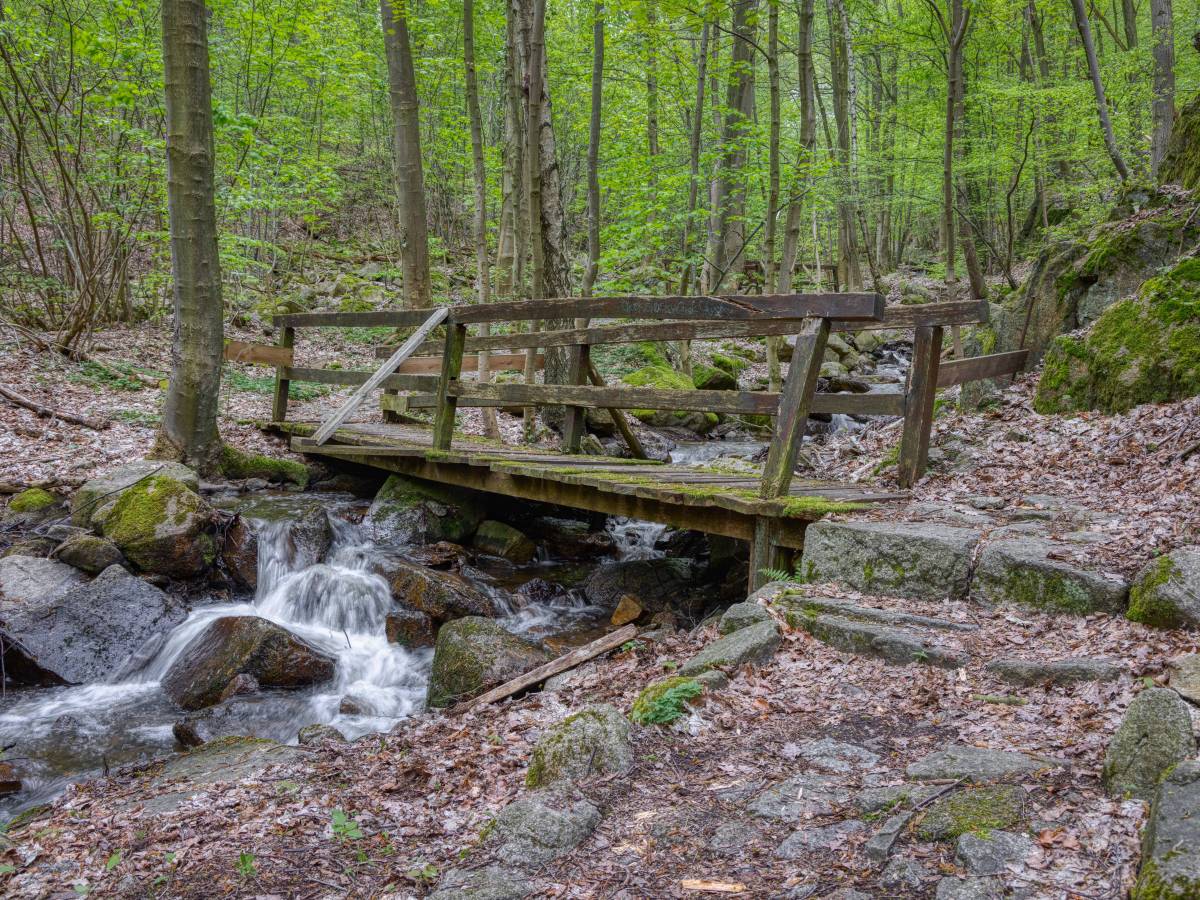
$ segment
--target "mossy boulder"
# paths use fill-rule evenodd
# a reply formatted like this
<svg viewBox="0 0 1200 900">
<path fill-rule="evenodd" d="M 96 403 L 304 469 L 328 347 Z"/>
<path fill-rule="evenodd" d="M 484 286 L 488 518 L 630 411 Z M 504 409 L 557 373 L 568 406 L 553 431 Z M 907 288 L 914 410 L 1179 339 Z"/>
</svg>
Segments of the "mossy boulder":
<svg viewBox="0 0 1200 900">
<path fill-rule="evenodd" d="M 543 734 L 533 750 L 526 777 L 527 787 L 539 787 L 557 782 L 574 781 L 594 775 L 603 775 L 627 772 L 633 764 L 629 722 L 617 709 L 607 704 L 597 704 L 569 716 Z"/>
<path fill-rule="evenodd" d="M 680 427 L 701 434 L 708 432 L 719 424 L 718 415 L 708 412 L 634 409 L 632 414 L 644 423 L 657 427 Z M 622 380 L 625 384 L 635 387 L 665 390 L 692 390 L 695 386 L 687 376 L 664 365 L 651 365 L 638 369 L 623 376 Z"/>
<path fill-rule="evenodd" d="M 422 612 L 438 623 L 469 616 L 495 616 L 498 611 L 492 598 L 458 575 L 433 569 L 403 559 L 393 558 L 378 562 L 377 572 L 387 581 L 393 597 L 400 606 Z"/>
<path fill-rule="evenodd" d="M 1166 628 L 1185 627 L 1200 627 L 1200 546 L 1190 546 L 1177 549 L 1148 563 L 1136 576 L 1130 590 L 1130 601 L 1127 615 L 1129 619 L 1151 626 Z"/>
<path fill-rule="evenodd" d="M 76 491 L 71 500 L 72 524 L 82 527 L 98 528 L 107 510 L 119 497 L 124 490 L 148 477 L 161 476 L 180 482 L 192 491 L 199 491 L 199 478 L 195 471 L 177 462 L 161 460 L 138 460 L 121 466 L 101 476 L 89 480 Z"/>
<path fill-rule="evenodd" d="M 972 597 L 987 603 L 1020 605 L 1048 612 L 1083 615 L 1098 612 L 1122 614 L 1127 607 L 1129 587 L 1123 580 L 1081 565 L 1056 558 L 1057 543 L 1037 538 L 1018 538 L 1007 540 L 993 540 L 986 545 L 979 557 L 971 587 Z"/>
<path fill-rule="evenodd" d="M 1189 259 L 1143 284 L 1136 298 L 1124 299 L 1107 308 L 1085 336 L 1065 335 L 1057 338 L 1047 353 L 1035 400 L 1035 408 L 1043 414 L 1090 410 L 1120 413 L 1143 403 L 1175 401 L 1200 394 L 1200 259 Z"/>
<path fill-rule="evenodd" d="M 0 553 L 0 559 L 12 556 L 19 556 L 45 558 L 50 556 L 60 543 L 56 539 L 36 535 L 11 545 Z"/>
<path fill-rule="evenodd" d="M 686 661 L 678 671 L 685 676 L 695 676 L 712 669 L 731 670 L 746 664 L 763 664 L 773 657 L 781 642 L 780 630 L 773 620 L 769 619 L 734 631 L 709 644 Z"/>
<path fill-rule="evenodd" d="M 201 497 L 182 482 L 163 475 L 153 475 L 123 490 L 113 504 L 106 506 L 101 523 L 104 535 L 137 567 L 144 572 L 184 579 L 199 575 L 215 560 L 217 548 L 213 533 L 214 511 Z"/>
<path fill-rule="evenodd" d="M 668 724 L 683 716 L 689 703 L 704 694 L 704 687 L 697 679 L 683 676 L 671 676 L 654 682 L 641 691 L 631 707 L 631 718 L 640 725 Z"/>
<path fill-rule="evenodd" d="M 92 575 L 96 575 L 113 565 L 122 565 L 125 561 L 121 552 L 112 541 L 90 534 L 76 534 L 69 538 L 56 548 L 54 555 L 58 560 Z"/>
<path fill-rule="evenodd" d="M 771 616 L 767 609 L 759 603 L 747 601 L 731 605 L 722 615 L 718 623 L 718 632 L 722 635 L 727 635 L 747 627 L 771 620 Z"/>
<path fill-rule="evenodd" d="M 738 386 L 736 375 L 720 368 L 696 363 L 693 367 L 692 380 L 694 385 L 697 389 L 710 390 L 737 390 Z"/>
<path fill-rule="evenodd" d="M 920 839 L 928 841 L 953 840 L 964 834 L 986 835 L 989 831 L 1019 828 L 1026 824 L 1027 793 L 1018 785 L 1000 784 L 996 785 L 969 786 L 955 791 L 933 802 L 917 826 L 917 834 Z"/>
<path fill-rule="evenodd" d="M 335 672 L 335 661 L 333 657 L 268 620 L 253 616 L 227 616 L 215 620 L 191 642 L 162 679 L 163 690 L 182 708 L 192 710 L 211 706 L 220 700 L 228 685 L 239 675 L 251 675 L 261 687 L 290 688 L 308 686 L 329 680 Z"/>
<path fill-rule="evenodd" d="M 431 617 L 419 610 L 397 607 L 385 616 L 385 632 L 389 642 L 399 644 L 410 649 L 414 649 L 433 646 L 435 642 L 435 631 Z"/>
<path fill-rule="evenodd" d="M 660 558 L 643 560 L 624 560 L 603 565 L 595 569 L 582 586 L 588 602 L 607 610 L 614 610 L 624 596 L 632 596 L 644 610 L 654 613 L 669 609 L 690 611 L 689 590 L 693 581 L 694 567 L 688 560 Z"/>
<path fill-rule="evenodd" d="M 1200 896 L 1200 814 L 1200 761 L 1190 760 L 1175 766 L 1156 789 L 1151 807 L 1150 818 L 1143 835 L 1143 851 L 1141 867 L 1132 895 L 1133 900 L 1192 900 Z"/>
<path fill-rule="evenodd" d="M 282 483 L 289 482 L 304 488 L 308 484 L 310 473 L 307 466 L 298 461 L 277 458 L 262 454 L 245 452 L 229 445 L 225 445 L 222 450 L 219 467 L 221 474 L 228 478 L 237 479 L 259 478 L 269 482 Z"/>
<path fill-rule="evenodd" d="M 740 373 L 749 367 L 750 363 L 748 359 L 742 356 L 713 353 L 710 358 L 713 367 L 724 371 L 736 378 Z"/>
<path fill-rule="evenodd" d="M 363 521 L 364 528 L 378 542 L 396 545 L 424 544 L 445 541 L 460 543 L 467 541 L 485 518 L 485 509 L 480 498 L 471 491 L 393 474 L 380 488 Z"/>
<path fill-rule="evenodd" d="M 485 520 L 478 527 L 473 542 L 475 547 L 487 554 L 501 557 L 518 564 L 528 563 L 533 557 L 537 549 L 532 541 L 521 531 L 507 524 L 493 520 Z"/>
<path fill-rule="evenodd" d="M 1196 94 L 1181 110 L 1174 124 L 1171 137 L 1159 170 L 1160 181 L 1165 184 L 1175 184 L 1191 190 L 1200 187 L 1200 94 Z"/>
<path fill-rule="evenodd" d="M 1132 701 L 1105 754 L 1102 776 L 1106 790 L 1113 796 L 1150 800 L 1162 778 L 1172 767 L 1196 753 L 1196 744 L 1187 705 L 1175 691 L 1165 688 L 1151 688 L 1141 692 Z"/>
<path fill-rule="evenodd" d="M 482 617 L 470 616 L 446 623 L 438 631 L 428 688 L 427 701 L 431 707 L 445 707 L 478 695 L 488 689 L 525 673 L 551 660 L 549 654 L 540 647 L 511 634 L 496 622 Z"/>
<path fill-rule="evenodd" d="M 0 519 L 0 523 L 9 526 L 29 526 L 38 524 L 57 515 L 60 499 L 50 492 L 40 488 L 30 488 L 13 496 Z"/>
</svg>

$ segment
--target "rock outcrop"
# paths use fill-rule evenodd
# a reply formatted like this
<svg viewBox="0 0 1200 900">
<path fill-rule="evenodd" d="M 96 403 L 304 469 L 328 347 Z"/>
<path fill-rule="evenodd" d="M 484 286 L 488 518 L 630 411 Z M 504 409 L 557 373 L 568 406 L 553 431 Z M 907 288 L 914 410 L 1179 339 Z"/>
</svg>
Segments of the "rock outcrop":
<svg viewBox="0 0 1200 900">
<path fill-rule="evenodd" d="M 1152 626 L 1168 628 L 1185 626 L 1200 627 L 1200 547 L 1190 546 L 1177 549 L 1148 563 L 1136 576 L 1130 591 L 1130 601 L 1127 615 L 1131 620 Z"/>
<path fill-rule="evenodd" d="M 444 624 L 438 631 L 428 688 L 427 703 L 433 707 L 445 707 L 477 695 L 494 686 L 516 677 L 550 660 L 550 656 L 543 649 L 508 632 L 493 620 L 469 615 Z"/>
<path fill-rule="evenodd" d="M 184 651 L 167 672 L 161 683 L 167 694 L 184 709 L 199 709 L 218 702 L 229 684 L 240 674 L 250 675 L 263 687 L 291 688 L 311 685 L 328 680 L 334 675 L 335 663 L 334 658 L 267 620 L 253 616 L 229 616 L 214 620 Z"/>
<path fill-rule="evenodd" d="M 1143 835 L 1143 856 L 1137 882 L 1132 893 L 1133 900 L 1184 900 L 1200 896 L 1200 814 L 1200 761 L 1190 760 L 1176 765 L 1156 789 L 1151 808 L 1150 819 Z"/>
<path fill-rule="evenodd" d="M 447 541 L 461 543 L 470 538 L 485 517 L 485 511 L 480 500 L 469 491 L 399 475 L 392 475 L 379 490 L 363 521 L 364 528 L 377 542 L 399 546 Z"/>
<path fill-rule="evenodd" d="M 587 707 L 569 716 L 543 734 L 534 748 L 526 777 L 526 786 L 535 788 L 558 782 L 571 782 L 591 776 L 627 772 L 633 766 L 633 755 L 630 742 L 630 724 L 620 712 L 607 703 Z"/>
<path fill-rule="evenodd" d="M 1004 603 L 1031 607 L 1041 611 L 1086 614 L 1094 612 L 1124 613 L 1129 589 L 1125 582 L 1102 573 L 1056 558 L 1057 544 L 1034 536 L 990 541 L 980 554 L 971 588 L 972 596 L 988 603 Z"/>
<path fill-rule="evenodd" d="M 1118 797 L 1128 796 L 1150 800 L 1162 777 L 1171 768 L 1194 754 L 1196 745 L 1187 704 L 1172 690 L 1164 688 L 1150 688 L 1137 695 L 1131 703 L 1106 752 L 1102 774 L 1105 787 L 1111 795 Z"/>
</svg>

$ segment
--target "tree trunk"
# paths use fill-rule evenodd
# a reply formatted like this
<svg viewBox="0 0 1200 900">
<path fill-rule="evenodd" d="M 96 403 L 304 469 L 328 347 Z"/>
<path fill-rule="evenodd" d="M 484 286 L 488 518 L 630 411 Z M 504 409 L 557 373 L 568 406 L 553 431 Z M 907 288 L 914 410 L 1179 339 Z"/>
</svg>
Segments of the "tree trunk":
<svg viewBox="0 0 1200 900">
<path fill-rule="evenodd" d="M 394 127 L 395 178 L 399 216 L 399 234 L 405 304 L 411 309 L 431 306 L 431 287 L 428 254 L 427 216 L 421 156 L 419 106 L 406 15 L 406 0 L 393 5 L 392 0 L 380 0 L 382 25 L 389 80 L 389 95 Z"/>
<path fill-rule="evenodd" d="M 689 147 L 689 184 L 687 216 L 684 221 L 681 239 L 681 253 L 683 261 L 679 292 L 683 296 L 689 293 L 694 279 L 694 268 L 691 262 L 691 232 L 698 201 L 700 148 L 705 110 L 705 88 L 706 84 L 710 26 L 706 21 L 702 27 L 697 65 L 696 101 L 692 120 Z"/>
<path fill-rule="evenodd" d="M 474 206 L 473 227 L 477 269 L 476 278 L 476 293 L 479 304 L 487 304 L 490 300 L 489 253 L 487 239 L 487 188 L 475 57 L 473 0 L 464 0 L 463 7 L 464 37 L 463 42 L 466 100 L 471 136 L 474 185 Z M 482 413 L 486 434 L 493 439 L 499 439 L 500 435 L 495 408 L 483 406 Z M 478 353 L 477 379 L 482 383 L 489 380 L 488 352 L 483 350 Z M 482 323 L 481 334 L 486 335 L 490 325 Z"/>
<path fill-rule="evenodd" d="M 593 6 L 593 59 L 591 89 L 591 105 L 587 162 L 588 263 L 582 287 L 582 296 L 591 297 L 598 272 L 600 249 L 600 194 L 598 168 L 602 118 L 602 87 L 604 63 L 604 4 L 598 0 Z"/>
<path fill-rule="evenodd" d="M 776 238 L 780 196 L 780 156 L 781 112 L 779 62 L 779 0 L 768 0 L 768 48 L 767 52 L 770 104 L 768 182 L 768 191 L 764 240 L 765 291 L 770 292 L 777 283 L 776 254 Z"/>
<path fill-rule="evenodd" d="M 521 294 L 527 241 L 526 219 L 523 214 L 525 189 L 524 150 L 521 91 L 522 55 L 518 39 L 518 21 L 510 5 L 506 21 L 504 92 L 504 170 L 502 180 L 502 204 L 500 230 L 497 254 L 497 289 L 500 296 L 515 297 Z"/>
<path fill-rule="evenodd" d="M 1106 148 L 1116 171 L 1123 182 L 1129 178 L 1129 172 L 1117 145 L 1108 111 L 1106 98 L 1088 18 L 1083 0 L 1072 0 L 1076 24 L 1083 44 L 1096 99 L 1098 115 Z"/>
<path fill-rule="evenodd" d="M 1150 5 L 1154 40 L 1153 49 L 1153 80 L 1151 160 L 1152 174 L 1157 177 L 1160 165 L 1166 153 L 1174 122 L 1174 102 L 1175 86 L 1174 63 L 1174 32 L 1172 0 L 1151 0 Z"/>
<path fill-rule="evenodd" d="M 843 290 L 859 290 L 862 284 L 861 267 L 858 255 L 855 194 L 856 188 L 853 166 L 854 143 L 853 136 L 853 119 L 855 112 L 851 73 L 853 62 L 850 55 L 849 24 L 842 0 L 829 0 L 828 10 L 831 48 L 831 72 L 833 83 L 834 114 L 837 134 L 836 154 L 838 173 L 838 266 L 839 284 Z"/>
<path fill-rule="evenodd" d="M 208 473 L 218 468 L 221 452 L 217 416 L 223 348 L 223 314 L 214 189 L 215 160 L 206 12 L 204 0 L 163 0 L 161 9 L 166 119 L 167 193 L 173 281 L 174 330 L 172 348 L 172 369 L 156 451 Z"/>
<path fill-rule="evenodd" d="M 963 0 L 950 0 L 950 21 L 942 23 L 947 43 L 947 99 L 945 123 L 943 169 L 943 210 L 942 235 L 945 258 L 945 280 L 947 284 L 957 283 L 954 206 L 954 139 L 959 98 L 962 91 L 962 48 L 965 38 L 970 15 L 964 8 Z"/>
</svg>

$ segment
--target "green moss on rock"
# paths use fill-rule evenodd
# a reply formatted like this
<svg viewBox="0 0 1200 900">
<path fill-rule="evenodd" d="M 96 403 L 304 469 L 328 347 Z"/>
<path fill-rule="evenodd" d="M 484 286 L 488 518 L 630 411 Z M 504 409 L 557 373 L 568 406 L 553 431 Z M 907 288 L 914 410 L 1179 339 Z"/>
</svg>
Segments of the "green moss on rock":
<svg viewBox="0 0 1200 900">
<path fill-rule="evenodd" d="M 643 690 L 636 699 L 631 708 L 631 718 L 640 725 L 669 724 L 684 715 L 686 702 L 703 694 L 704 687 L 692 677 L 674 676 L 654 682 Z"/>
<path fill-rule="evenodd" d="M 35 512 L 55 505 L 60 501 L 52 493 L 40 488 L 30 488 L 14 496 L 7 507 L 10 512 L 19 513 Z"/>
<path fill-rule="evenodd" d="M 428 687 L 427 703 L 434 707 L 444 707 L 476 695 L 488 688 L 525 673 L 549 660 L 549 655 L 540 648 L 509 633 L 493 620 L 480 617 L 465 617 L 445 624 L 438 631 Z"/>
<path fill-rule="evenodd" d="M 631 413 L 641 421 L 660 427 L 674 426 L 687 428 L 698 433 L 704 433 L 717 425 L 720 421 L 716 414 L 708 412 L 675 411 L 636 409 Z M 692 390 L 696 387 L 687 376 L 664 365 L 651 365 L 634 371 L 623 376 L 622 381 L 630 386 L 668 390 Z"/>
<path fill-rule="evenodd" d="M 1130 588 L 1130 603 L 1127 613 L 1127 619 L 1154 627 L 1165 628 L 1177 628 L 1183 624 L 1178 608 L 1163 597 L 1158 589 L 1171 581 L 1178 573 L 1176 566 L 1167 555 L 1151 562 Z"/>
<path fill-rule="evenodd" d="M 567 717 L 545 733 L 534 748 L 526 777 L 526 786 L 533 788 L 556 782 L 627 771 L 632 765 L 629 722 L 614 708 L 606 703 L 588 707 Z"/>
<path fill-rule="evenodd" d="M 237 479 L 259 478 L 272 482 L 291 482 L 303 488 L 307 485 L 310 475 L 308 467 L 300 462 L 272 457 L 262 454 L 247 453 L 226 444 L 221 453 L 220 472 L 227 477 Z"/>
<path fill-rule="evenodd" d="M 197 576 L 215 559 L 216 545 L 207 528 L 211 520 L 212 510 L 205 501 L 181 482 L 164 476 L 151 476 L 133 485 L 122 492 L 103 518 L 104 536 L 111 540 L 132 563 L 144 571 L 184 578 Z"/>
<path fill-rule="evenodd" d="M 993 830 L 1017 829 L 1023 826 L 1026 820 L 1026 795 L 1024 789 L 1016 785 L 991 785 L 965 788 L 954 792 L 933 804 L 917 826 L 917 834 L 920 839 L 930 841 L 953 840 L 966 833 L 984 836 Z"/>
</svg>

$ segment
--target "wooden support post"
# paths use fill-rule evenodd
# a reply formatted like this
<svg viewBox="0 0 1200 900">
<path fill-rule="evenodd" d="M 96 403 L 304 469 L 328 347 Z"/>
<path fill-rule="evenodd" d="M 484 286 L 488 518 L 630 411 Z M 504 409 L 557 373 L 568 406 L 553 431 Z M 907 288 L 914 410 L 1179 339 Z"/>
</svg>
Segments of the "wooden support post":
<svg viewBox="0 0 1200 900">
<path fill-rule="evenodd" d="M 287 409 L 289 396 L 290 381 L 282 377 L 284 367 L 276 367 L 272 420 L 276 422 L 286 422 Z M 283 349 L 291 350 L 294 346 L 295 329 L 287 325 L 281 329 L 278 346 Z"/>
<path fill-rule="evenodd" d="M 451 447 L 456 416 L 457 398 L 448 392 L 450 384 L 457 381 L 461 373 L 462 363 L 466 339 L 466 325 L 451 323 L 446 326 L 446 341 L 437 393 L 437 404 L 432 439 L 432 447 L 436 450 L 447 450 Z"/>
<path fill-rule="evenodd" d="M 382 419 L 384 423 L 395 424 L 401 422 L 401 416 L 394 408 L 381 404 L 382 408 Z M 384 388 L 383 394 L 389 396 L 399 397 L 399 393 L 396 389 L 388 388 Z"/>
<path fill-rule="evenodd" d="M 750 549 L 749 576 L 749 590 L 756 591 L 771 580 L 766 570 L 780 568 L 781 555 L 778 543 L 778 522 L 772 518 L 761 516 L 755 520 L 755 530 Z"/>
<path fill-rule="evenodd" d="M 899 459 L 898 476 L 901 487 L 909 488 L 922 476 L 927 462 L 944 329 L 938 326 L 920 326 L 915 329 L 914 352 L 906 391 L 905 414 Z"/>
<path fill-rule="evenodd" d="M 764 466 L 760 497 L 771 499 L 786 495 L 790 486 L 797 454 L 804 434 L 830 329 L 830 320 L 823 318 L 806 318 L 800 323 L 786 381 L 780 396 L 775 435 L 770 446 Z"/>
<path fill-rule="evenodd" d="M 586 408 L 578 406 L 567 406 L 565 409 L 563 431 L 563 447 L 566 452 L 574 454 L 580 451 L 582 438 L 586 430 Z M 590 362 L 590 347 L 585 343 L 569 349 L 567 383 L 574 385 L 586 385 L 588 376 L 588 366 Z"/>
<path fill-rule="evenodd" d="M 619 409 L 611 408 L 606 409 L 612 419 L 617 430 L 634 458 L 645 460 L 649 458 L 636 435 L 633 431 L 623 411 Z M 605 381 L 588 356 L 587 369 L 589 378 L 595 387 L 606 387 Z"/>
</svg>

